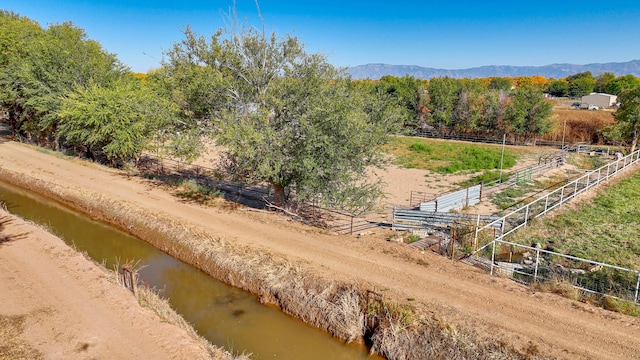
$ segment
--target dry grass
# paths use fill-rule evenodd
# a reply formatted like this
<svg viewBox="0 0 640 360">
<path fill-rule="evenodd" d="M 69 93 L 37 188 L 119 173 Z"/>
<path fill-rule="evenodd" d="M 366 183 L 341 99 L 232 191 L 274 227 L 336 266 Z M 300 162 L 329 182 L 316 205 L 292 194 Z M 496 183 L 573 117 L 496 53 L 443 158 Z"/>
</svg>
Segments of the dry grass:
<svg viewBox="0 0 640 360">
<path fill-rule="evenodd" d="M 561 141 L 563 133 L 564 123 L 566 119 L 565 143 L 586 142 L 597 144 L 602 143 L 604 139 L 600 131 L 607 126 L 615 123 L 613 113 L 608 111 L 569 110 L 557 109 L 553 111 L 556 115 L 556 121 L 550 133 L 544 136 L 544 139 L 556 141 Z"/>
<path fill-rule="evenodd" d="M 494 338 L 479 336 L 473 329 L 457 327 L 435 314 L 433 303 L 427 307 L 430 309 L 416 309 L 410 306 L 384 302 L 378 314 L 379 322 L 379 328 L 373 334 L 371 338 L 374 351 L 381 354 L 394 354 L 390 358 L 404 360 L 417 359 L 544 359 L 535 346 L 529 345 L 526 349 L 516 350 L 512 346 Z"/>
<path fill-rule="evenodd" d="M 25 174 L 16 174 L 0 168 L 0 178 L 14 184 L 65 203 L 88 214 L 97 219 L 109 222 L 153 245 L 157 248 L 195 267 L 228 284 L 257 294 L 263 302 L 277 305 L 286 313 L 344 340 L 370 343 L 373 351 L 391 359 L 428 358 L 482 358 L 515 359 L 536 358 L 538 354 L 531 354 L 531 349 L 518 350 L 495 339 L 480 337 L 471 329 L 458 329 L 435 315 L 428 316 L 422 311 L 411 307 L 395 305 L 390 301 L 381 306 L 367 308 L 366 285 L 343 283 L 325 279 L 304 269 L 298 264 L 266 252 L 259 251 L 219 238 L 213 238 L 204 233 L 159 213 L 152 213 L 126 203 L 110 201 L 98 194 L 78 189 L 73 189 L 31 178 Z M 149 293 L 141 291 L 143 298 L 142 302 L 159 308 L 159 316 L 169 316 L 159 300 L 148 298 Z M 366 324 L 365 317 L 372 317 L 383 320 Z"/>
<path fill-rule="evenodd" d="M 552 293 L 563 296 L 572 300 L 580 301 L 584 300 L 581 292 L 576 288 L 570 282 L 565 279 L 560 278 L 542 282 L 536 282 L 532 285 L 532 289 L 535 291 Z"/>
<path fill-rule="evenodd" d="M 16 316 L 10 316 L 0 315 L 0 360 L 29 359 L 43 359 L 43 354 L 41 353 L 25 340 L 21 336 L 24 330 L 24 324 L 26 319 L 26 315 Z"/>
</svg>

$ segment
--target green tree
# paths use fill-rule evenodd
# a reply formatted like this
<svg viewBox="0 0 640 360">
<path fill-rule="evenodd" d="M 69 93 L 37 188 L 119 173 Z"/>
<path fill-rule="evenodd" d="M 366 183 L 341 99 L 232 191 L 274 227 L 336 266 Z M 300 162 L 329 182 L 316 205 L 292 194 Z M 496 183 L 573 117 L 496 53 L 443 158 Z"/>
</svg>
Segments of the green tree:
<svg viewBox="0 0 640 360">
<path fill-rule="evenodd" d="M 636 88 L 624 90 L 619 96 L 619 100 L 621 104 L 620 108 L 615 113 L 616 124 L 607 131 L 607 135 L 611 138 L 630 142 L 630 153 L 634 152 L 637 146 L 639 135 L 640 137 L 640 87 L 636 87 Z"/>
<path fill-rule="evenodd" d="M 548 132 L 552 124 L 551 117 L 553 113 L 553 104 L 545 99 L 541 91 L 534 87 L 524 89 L 520 88 L 514 91 L 512 98 L 506 110 L 505 119 L 506 123 L 505 132 L 512 132 L 517 135 L 523 135 L 527 138 L 537 135 L 543 135 Z"/>
<path fill-rule="evenodd" d="M 224 95 L 211 111 L 217 143 L 225 148 L 221 163 L 223 168 L 237 178 L 246 181 L 268 182 L 273 186 L 276 205 L 281 206 L 287 204 L 289 192 L 294 192 L 297 199 L 301 200 L 319 197 L 324 204 L 354 210 L 368 208 L 379 194 L 379 182 L 368 180 L 367 168 L 385 163 L 381 145 L 387 142 L 389 133 L 396 130 L 401 118 L 398 106 L 391 106 L 384 94 L 373 94 L 352 83 L 343 70 L 334 69 L 321 54 L 307 54 L 297 38 L 289 36 L 281 37 L 251 28 L 236 32 L 218 30 L 197 54 L 183 45 L 177 44 L 186 55 L 198 58 L 198 63 L 220 79 L 224 91 L 214 93 Z M 169 52 L 168 59 L 170 66 L 181 66 Z"/>
<path fill-rule="evenodd" d="M 384 76 L 380 79 L 377 87 L 383 92 L 389 94 L 403 110 L 403 123 L 404 127 L 413 129 L 417 122 L 418 117 L 421 112 L 421 96 L 424 90 L 424 86 L 422 81 L 407 75 L 401 78 L 390 76 Z"/>
<path fill-rule="evenodd" d="M 15 75 L 17 100 L 24 108 L 22 116 L 25 120 L 21 126 L 21 130 L 48 144 L 55 138 L 58 121 L 58 112 L 64 96 L 74 91 L 79 87 L 87 86 L 91 81 L 102 84 L 118 79 L 126 72 L 126 68 L 120 63 L 114 55 L 105 52 L 97 42 L 87 39 L 85 32 L 69 23 L 51 25 L 42 36 L 37 36 L 27 46 L 26 52 L 29 56 L 24 59 Z"/>
<path fill-rule="evenodd" d="M 430 120 L 431 124 L 438 128 L 447 127 L 451 125 L 453 118 L 453 110 L 458 99 L 457 99 L 460 89 L 460 85 L 455 79 L 447 77 L 442 78 L 435 78 L 430 80 L 428 88 L 429 105 L 428 106 L 430 110 Z"/>
<path fill-rule="evenodd" d="M 215 62 L 221 50 L 219 44 L 214 41 L 209 44 L 204 37 L 196 35 L 188 25 L 184 33 L 184 39 L 174 45 L 167 53 L 170 61 L 163 62 L 163 67 L 151 75 L 154 79 L 161 80 L 172 98 L 182 109 L 185 120 L 190 120 L 202 122 L 212 118 L 213 110 L 222 106 L 226 100 L 225 87 L 222 73 Z"/>
<path fill-rule="evenodd" d="M 547 91 L 550 95 L 558 97 L 565 97 L 569 95 L 569 86 L 568 82 L 561 80 L 556 80 L 549 82 L 547 85 Z"/>
<path fill-rule="evenodd" d="M 64 98 L 57 114 L 60 118 L 57 135 L 70 145 L 84 152 L 91 158 L 103 154 L 113 165 L 119 165 L 138 158 L 141 151 L 162 143 L 162 139 L 157 135 L 175 124 L 177 117 L 177 109 L 166 98 L 155 93 L 150 88 L 141 86 L 135 79 L 123 79 L 104 86 L 92 82 L 87 87 L 78 87 L 75 92 Z"/>
<path fill-rule="evenodd" d="M 13 131 L 14 135 L 18 135 L 23 122 L 28 118 L 25 112 L 24 98 L 21 92 L 22 87 L 20 77 L 21 68 L 25 62 L 29 61 L 30 57 L 31 44 L 37 41 L 44 36 L 44 31 L 37 22 L 31 20 L 14 13 L 1 10 L 0 16 L 0 108 L 5 109 L 9 116 L 8 121 Z"/>
<path fill-rule="evenodd" d="M 488 85 L 488 89 L 491 90 L 501 90 L 507 92 L 511 91 L 512 86 L 513 86 L 511 82 L 508 78 L 496 77 L 492 77 Z"/>
<path fill-rule="evenodd" d="M 608 93 L 608 86 L 610 82 L 616 78 L 615 74 L 612 72 L 607 72 L 600 74 L 596 79 L 596 83 L 594 91 L 596 92 L 603 93 Z"/>
<path fill-rule="evenodd" d="M 615 95 L 620 95 L 624 90 L 628 90 L 640 87 L 640 80 L 632 75 L 628 75 L 624 76 L 621 76 L 608 82 L 605 89 L 607 93 Z"/>
<path fill-rule="evenodd" d="M 149 146 L 157 133 L 169 127 L 176 119 L 174 107 L 163 97 L 156 94 L 147 88 L 143 88 L 137 81 L 130 79 L 123 79 L 104 86 L 92 82 L 86 87 L 78 87 L 75 92 L 64 98 L 57 114 L 60 118 L 57 136 L 64 139 L 67 144 L 86 152 L 89 157 L 104 155 L 112 164 L 119 165 L 138 158 L 140 152 Z"/>
<path fill-rule="evenodd" d="M 592 76 L 591 72 L 587 71 L 587 72 L 580 73 L 567 77 L 566 79 L 569 85 L 568 91 L 570 96 L 575 97 L 579 97 L 587 95 L 593 92 L 595 88 L 596 83 L 596 79 Z"/>
<path fill-rule="evenodd" d="M 478 130 L 478 125 L 483 114 L 484 96 L 487 92 L 487 88 L 478 81 L 472 81 L 467 79 L 459 80 L 460 88 L 456 102 L 453 109 L 451 126 L 458 132 L 472 132 Z"/>
<path fill-rule="evenodd" d="M 507 98 L 503 91 L 490 91 L 485 95 L 484 102 L 483 112 L 478 123 L 478 130 L 490 133 L 504 133 L 504 119 L 507 103 Z"/>
</svg>

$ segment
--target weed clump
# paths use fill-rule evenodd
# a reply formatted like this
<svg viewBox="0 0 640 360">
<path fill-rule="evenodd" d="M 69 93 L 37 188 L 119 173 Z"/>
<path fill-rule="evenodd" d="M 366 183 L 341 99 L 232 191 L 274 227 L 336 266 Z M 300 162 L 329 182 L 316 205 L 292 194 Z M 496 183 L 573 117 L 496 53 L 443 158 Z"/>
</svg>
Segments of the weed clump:
<svg viewBox="0 0 640 360">
<path fill-rule="evenodd" d="M 42 359 L 44 355 L 20 336 L 24 330 L 24 324 L 26 320 L 26 316 L 22 315 L 16 316 L 12 316 L 0 315 L 0 359 Z"/>
</svg>

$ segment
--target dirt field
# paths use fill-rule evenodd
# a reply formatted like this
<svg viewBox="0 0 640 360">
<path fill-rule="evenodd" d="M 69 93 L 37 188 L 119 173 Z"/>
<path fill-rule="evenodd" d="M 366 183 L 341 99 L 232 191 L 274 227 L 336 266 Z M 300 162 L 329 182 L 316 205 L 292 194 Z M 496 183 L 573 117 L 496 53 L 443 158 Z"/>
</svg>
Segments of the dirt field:
<svg viewBox="0 0 640 360">
<path fill-rule="evenodd" d="M 181 329 L 162 320 L 151 310 L 140 307 L 134 297 L 126 290 L 115 283 L 113 276 L 68 246 L 60 239 L 31 224 L 0 210 L 0 359 L 206 359 L 211 357 Z"/>
<path fill-rule="evenodd" d="M 379 289 L 385 289 L 384 296 L 399 300 L 414 299 L 414 303 L 424 305 L 454 326 L 474 328 L 481 335 L 500 339 L 522 349 L 535 349 L 550 357 L 582 359 L 623 359 L 640 358 L 640 319 L 618 314 L 551 294 L 533 292 L 528 288 L 509 280 L 489 276 L 480 270 L 427 253 L 423 254 L 383 240 L 385 234 L 379 233 L 356 237 L 332 235 L 271 215 L 242 211 L 232 211 L 186 203 L 142 179 L 129 177 L 118 171 L 76 160 L 62 159 L 13 142 L 0 143 L 0 167 L 8 170 L 59 184 L 66 187 L 86 190 L 151 212 L 161 212 L 178 220 L 187 226 L 205 230 L 213 236 L 219 236 L 246 245 L 280 254 L 320 274 L 335 279 L 373 284 Z M 48 272 L 35 272 L 27 275 L 26 279 L 40 277 L 54 285 L 62 275 L 54 276 Z M 57 322 L 74 322 L 74 313 L 58 314 Z M 12 280 L 3 275 L 0 279 L 0 288 L 7 288 Z M 71 310 L 84 305 L 62 302 L 59 306 Z M 56 302 L 57 298 L 41 293 L 33 296 Z M 120 324 L 105 324 L 106 328 L 118 333 Z M 14 314 L 29 312 L 34 309 L 17 309 Z M 115 341 L 103 346 L 118 347 L 119 342 Z M 25 262 L 38 260 L 24 257 Z M 72 264 L 74 260 L 59 259 Z M 7 250 L 0 246 L 0 253 Z M 91 277 L 86 282 L 95 282 Z"/>
</svg>

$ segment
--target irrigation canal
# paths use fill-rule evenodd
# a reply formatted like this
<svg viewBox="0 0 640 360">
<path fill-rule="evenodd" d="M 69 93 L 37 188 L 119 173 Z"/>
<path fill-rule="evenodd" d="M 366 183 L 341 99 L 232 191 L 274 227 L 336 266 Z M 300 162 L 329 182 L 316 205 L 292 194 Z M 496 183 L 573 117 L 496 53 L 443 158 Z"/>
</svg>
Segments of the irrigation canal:
<svg viewBox="0 0 640 360">
<path fill-rule="evenodd" d="M 121 264 L 128 260 L 139 260 L 142 267 L 139 273 L 141 278 L 155 288 L 162 290 L 163 296 L 169 298 L 171 305 L 203 336 L 216 345 L 221 346 L 235 354 L 251 352 L 251 359 L 380 359 L 375 356 L 368 356 L 368 350 L 362 345 L 344 343 L 283 313 L 279 309 L 259 303 L 256 296 L 218 281 L 195 268 L 179 261 L 148 244 L 115 228 L 93 220 L 54 201 L 0 182 L 0 200 L 4 202 L 10 212 L 44 226 L 69 244 L 86 253 L 94 260 L 111 268 L 117 263 Z"/>
</svg>

